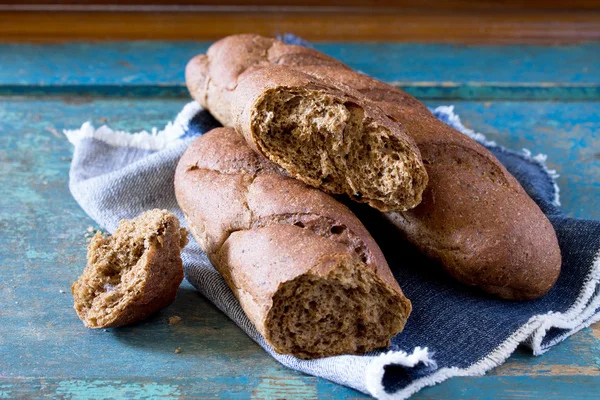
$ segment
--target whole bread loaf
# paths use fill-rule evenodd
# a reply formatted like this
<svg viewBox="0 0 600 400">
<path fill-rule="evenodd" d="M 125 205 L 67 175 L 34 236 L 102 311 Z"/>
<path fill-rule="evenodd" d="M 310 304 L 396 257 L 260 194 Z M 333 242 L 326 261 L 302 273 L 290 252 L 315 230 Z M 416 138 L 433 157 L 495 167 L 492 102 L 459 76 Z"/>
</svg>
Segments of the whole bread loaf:
<svg viewBox="0 0 600 400">
<path fill-rule="evenodd" d="M 205 134 L 192 143 L 179 162 L 175 177 L 175 189 L 178 202 L 184 212 L 190 231 L 234 292 L 249 319 L 277 352 L 304 358 L 311 358 L 363 352 L 389 345 L 390 338 L 402 330 L 411 310 L 410 301 L 406 299 L 391 272 L 380 249 L 360 222 L 349 209 L 323 192 L 282 174 L 279 168 L 251 150 L 242 137 L 230 128 L 217 128 Z"/>
<path fill-rule="evenodd" d="M 251 148 L 283 168 L 288 174 L 308 184 L 333 194 L 346 194 L 356 201 L 366 203 L 382 211 L 411 209 L 420 203 L 422 193 L 427 183 L 427 177 L 418 149 L 411 138 L 379 108 L 357 91 L 324 77 L 317 78 L 286 66 L 269 64 L 259 68 L 249 67 L 240 72 L 232 82 L 230 75 L 223 76 L 218 64 L 211 64 L 208 56 L 193 62 L 194 66 L 188 67 L 188 80 L 193 96 L 205 107 L 214 111 L 215 117 L 226 126 L 231 126 L 244 136 Z"/>
<path fill-rule="evenodd" d="M 319 79 L 329 79 L 329 83 L 336 80 L 356 90 L 375 103 L 413 139 L 419 148 L 427 171 L 429 182 L 419 206 L 406 212 L 391 212 L 384 214 L 409 240 L 428 256 L 441 262 L 449 273 L 466 284 L 475 286 L 506 299 L 532 299 L 542 296 L 553 286 L 560 272 L 561 256 L 556 235 L 549 221 L 516 180 L 488 150 L 458 131 L 440 121 L 420 102 L 401 90 L 354 71 L 340 62 L 317 51 L 303 46 L 288 45 L 276 40 L 255 35 L 238 35 L 225 38 L 212 45 L 208 52 L 191 60 L 186 69 L 186 80 L 191 93 L 198 100 L 207 97 L 207 87 L 234 88 L 246 70 L 273 65 L 285 65 Z M 203 102 L 213 114 L 218 112 L 211 103 Z"/>
</svg>

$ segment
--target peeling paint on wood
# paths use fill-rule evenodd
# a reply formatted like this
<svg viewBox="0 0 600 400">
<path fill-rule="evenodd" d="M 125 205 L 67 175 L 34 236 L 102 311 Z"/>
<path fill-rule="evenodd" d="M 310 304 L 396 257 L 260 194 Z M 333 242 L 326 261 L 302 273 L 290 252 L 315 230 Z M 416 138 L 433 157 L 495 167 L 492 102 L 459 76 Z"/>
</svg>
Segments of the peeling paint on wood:
<svg viewBox="0 0 600 400">
<path fill-rule="evenodd" d="M 316 43 L 314 47 L 346 63 L 353 68 L 385 81 L 422 82 L 479 82 L 520 83 L 549 82 L 576 84 L 598 84 L 600 80 L 600 43 L 558 46 L 526 46 L 516 45 L 494 46 L 476 46 L 448 44 L 375 43 Z M 0 44 L 0 85 L 23 84 L 44 86 L 49 85 L 66 86 L 76 84 L 181 85 L 184 81 L 184 67 L 193 56 L 205 52 L 212 42 L 139 42 L 124 42 L 44 44 Z"/>
<path fill-rule="evenodd" d="M 73 400 L 85 400 L 95 398 L 134 399 L 145 398 L 170 399 L 177 400 L 182 395 L 177 385 L 161 384 L 152 382 L 140 383 L 127 383 L 117 380 L 112 381 L 100 380 L 87 381 L 83 380 L 71 380 L 67 381 L 62 381 L 58 383 L 54 393 L 58 396 L 64 397 Z"/>
<path fill-rule="evenodd" d="M 600 367 L 595 365 L 589 366 L 576 366 L 555 364 L 551 365 L 543 364 L 536 365 L 533 367 L 527 364 L 520 364 L 516 365 L 503 365 L 496 368 L 491 375 L 506 376 L 514 376 L 518 375 L 531 376 L 578 376 L 582 375 L 589 376 L 600 376 Z"/>
<path fill-rule="evenodd" d="M 316 387 L 308 385 L 298 376 L 290 376 L 281 368 L 274 368 L 269 372 L 267 376 L 263 377 L 260 382 L 252 392 L 251 398 L 256 400 L 273 399 L 318 399 Z"/>
<path fill-rule="evenodd" d="M 496 46 L 427 45 L 392 43 L 322 43 L 314 45 L 317 49 L 335 57 L 366 74 L 397 85 L 421 99 L 439 99 L 558 100 L 572 101 L 600 99 L 600 69 L 592 67 L 600 64 L 600 44 L 589 44 L 553 47 L 545 46 Z M 126 42 L 122 43 L 78 43 L 43 45 L 27 44 L 0 44 L 0 95 L 9 96 L 86 96 L 183 98 L 188 96 L 184 81 L 184 67 L 190 58 L 205 51 L 212 42 L 180 42 L 176 44 L 160 42 Z M 51 71 L 69 71 L 69 74 L 56 74 Z"/>
<path fill-rule="evenodd" d="M 450 399 L 473 400 L 487 399 L 492 400 L 501 399 L 546 400 L 550 399 L 563 400 L 597 400 L 600 383 L 600 378 L 593 376 L 569 376 L 565 377 L 553 376 L 540 376 L 536 377 L 524 376 L 491 376 L 480 378 L 474 377 L 470 378 L 454 379 L 424 390 L 413 399 Z"/>
<path fill-rule="evenodd" d="M 591 326 L 592 331 L 592 335 L 596 338 L 600 340 L 600 322 L 598 322 Z"/>
</svg>

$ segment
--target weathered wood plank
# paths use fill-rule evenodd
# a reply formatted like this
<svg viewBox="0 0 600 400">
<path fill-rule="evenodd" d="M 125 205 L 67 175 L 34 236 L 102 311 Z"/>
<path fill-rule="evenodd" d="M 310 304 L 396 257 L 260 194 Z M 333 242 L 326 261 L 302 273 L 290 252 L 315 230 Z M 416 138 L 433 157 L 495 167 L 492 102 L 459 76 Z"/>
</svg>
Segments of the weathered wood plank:
<svg viewBox="0 0 600 400">
<path fill-rule="evenodd" d="M 395 81 L 390 83 L 423 100 L 480 100 L 547 101 L 551 100 L 570 101 L 598 101 L 600 97 L 600 84 L 549 84 L 544 82 L 527 84 L 517 83 L 512 84 L 467 82 L 468 83 L 444 82 L 405 82 Z M 57 97 L 67 96 L 88 97 L 119 98 L 139 97 L 148 98 L 173 98 L 184 99 L 190 97 L 187 88 L 183 83 L 163 85 L 143 84 L 129 84 L 115 85 L 111 84 L 77 85 L 30 85 L 26 84 L 4 85 L 0 86 L 0 96 L 23 96 L 32 97 L 36 96 Z"/>
<path fill-rule="evenodd" d="M 338 58 L 354 68 L 386 81 L 399 84 L 418 96 L 430 98 L 531 98 L 600 99 L 600 44 L 589 44 L 574 46 L 496 46 L 428 45 L 389 43 L 315 43 L 316 48 Z M 0 94 L 73 94 L 153 96 L 185 96 L 184 79 L 184 66 L 191 57 L 206 50 L 211 42 L 129 42 L 125 43 L 76 43 L 45 45 L 0 44 Z"/>
<path fill-rule="evenodd" d="M 115 398 L 120 399 L 156 398 L 161 399 L 179 399 L 183 398 L 214 399 L 217 392 L 220 398 L 245 399 L 354 399 L 367 397 L 361 394 L 313 377 L 302 378 L 300 387 L 295 384 L 287 385 L 295 378 L 286 378 L 286 382 L 275 386 L 270 383 L 271 378 L 256 379 L 245 377 L 237 377 L 227 381 L 213 381 L 200 377 L 180 379 L 176 378 L 168 379 L 127 378 L 115 379 L 61 379 L 48 378 L 15 380 L 9 383 L 0 383 L 0 398 L 28 399 L 46 397 L 52 398 L 83 399 Z M 477 399 L 597 399 L 600 378 L 592 376 L 487 376 L 478 378 L 457 378 L 423 390 L 412 398 L 416 400 L 421 399 L 460 399 L 464 400 Z M 324 385 L 332 386 L 332 390 L 322 391 Z M 262 385 L 269 385 L 268 390 L 264 390 Z"/>
<path fill-rule="evenodd" d="M 426 99 L 566 100 L 567 101 L 600 99 L 600 44 L 555 47 L 529 46 L 523 52 L 524 46 L 493 47 L 489 46 L 425 45 L 390 43 L 324 43 L 315 45 L 318 49 L 342 60 L 354 68 L 399 86 L 418 97 Z M 206 50 L 210 42 L 130 42 L 126 43 L 77 43 L 44 45 L 0 44 L 0 95 L 63 95 L 126 97 L 187 97 L 183 74 L 184 66 L 191 57 Z M 52 72 L 69 70 L 70 74 L 57 74 Z"/>
<path fill-rule="evenodd" d="M 600 385 L 600 378 L 585 376 L 566 377 L 548 376 L 539 377 L 521 376 L 512 376 L 510 377 L 499 377 L 465 378 L 448 381 L 434 387 L 423 390 L 415 399 L 460 399 L 464 400 L 477 399 L 587 399 L 598 399 L 598 389 Z"/>
<path fill-rule="evenodd" d="M 91 13 L 89 9 L 67 10 L 62 7 L 21 7 L 0 9 L 0 40 L 22 42 L 51 42 L 76 40 L 209 40 L 232 34 L 254 32 L 269 36 L 292 32 L 314 41 L 332 40 L 347 41 L 384 41 L 466 43 L 511 43 L 542 44 L 573 43 L 596 41 L 600 38 L 600 18 L 597 10 L 547 10 L 525 11 L 512 9 L 490 10 L 425 10 L 413 7 L 403 9 L 391 7 L 376 10 L 370 7 L 359 9 L 331 8 L 316 10 L 307 6 L 291 10 L 287 7 L 191 7 L 147 8 L 143 11 L 118 6 L 110 11 L 100 8 Z"/>
<path fill-rule="evenodd" d="M 370 0 L 367 5 L 363 0 L 287 0 L 283 6 L 281 0 L 223 0 L 219 1 L 213 0 L 125 0 L 118 3 L 114 0 L 96 0 L 91 4 L 84 0 L 61 0 L 58 6 L 56 0 L 0 0 L 0 5 L 10 5 L 12 9 L 29 9 L 29 6 L 38 6 L 43 10 L 53 7 L 57 9 L 74 10 L 96 10 L 114 6 L 118 9 L 138 9 L 150 5 L 154 6 L 158 9 L 171 6 L 175 8 L 180 7 L 234 7 L 239 8 L 256 6 L 271 7 L 286 7 L 293 9 L 300 7 L 313 7 L 325 11 L 342 7 L 358 11 L 369 11 L 380 9 L 386 11 L 392 9 L 414 9 L 416 3 L 412 0 Z M 598 9 L 597 3 L 593 0 L 571 0 L 568 4 L 560 0 L 530 0 L 525 3 L 519 0 L 482 0 L 472 3 L 459 0 L 429 0 L 418 5 L 421 10 L 476 10 L 480 11 L 489 10 L 525 10 L 538 11 L 542 10 L 563 11 L 593 11 Z"/>
<path fill-rule="evenodd" d="M 297 373 L 281 366 L 267 355 L 224 315 L 187 285 L 183 285 L 175 304 L 138 325 L 104 332 L 86 330 L 73 312 L 69 286 L 85 265 L 85 230 L 92 222 L 69 195 L 67 183 L 71 147 L 59 131 L 76 126 L 89 119 L 97 126 L 106 123 L 117 129 L 149 129 L 153 126 L 162 126 L 178 112 L 185 100 L 98 100 L 68 97 L 61 99 L 32 99 L 0 98 L 0 229 L 0 350 L 0 397 L 34 397 L 41 393 L 50 397 L 91 396 L 137 397 L 145 392 L 159 398 L 186 396 L 213 397 L 217 391 L 234 398 L 305 398 L 362 397 L 359 393 L 323 380 Z M 574 215 L 598 218 L 600 196 L 598 159 L 588 156 L 599 149 L 598 103 L 495 102 L 491 103 L 463 102 L 455 106 L 466 124 L 504 145 L 527 147 L 550 155 L 551 166 L 561 168 L 564 208 Z M 500 394 L 520 398 L 594 398 L 600 379 L 594 368 L 600 366 L 600 329 L 600 325 L 584 330 L 537 359 L 522 349 L 504 365 L 485 377 L 455 379 L 424 391 L 417 398 L 497 398 Z M 166 319 L 175 314 L 183 319 L 178 325 L 169 326 Z M 578 202 L 577 193 L 588 196 L 586 201 Z M 180 346 L 181 354 L 173 353 Z"/>
</svg>

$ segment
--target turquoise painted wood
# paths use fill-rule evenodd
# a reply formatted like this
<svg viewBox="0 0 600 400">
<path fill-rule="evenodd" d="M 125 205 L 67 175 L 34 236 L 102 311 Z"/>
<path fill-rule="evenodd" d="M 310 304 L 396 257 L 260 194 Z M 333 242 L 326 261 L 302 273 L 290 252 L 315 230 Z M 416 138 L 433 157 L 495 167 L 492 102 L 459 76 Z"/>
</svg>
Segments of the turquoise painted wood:
<svg viewBox="0 0 600 400">
<path fill-rule="evenodd" d="M 64 61 L 47 70 L 37 69 L 39 81 L 25 82 L 27 87 L 36 88 L 42 82 L 56 81 L 53 95 L 0 96 L 0 318 L 0 398 L 141 398 L 221 397 L 236 398 L 358 398 L 364 395 L 327 381 L 288 370 L 269 357 L 232 322 L 187 284 L 182 285 L 176 303 L 144 322 L 127 328 L 93 331 L 85 329 L 73 311 L 69 286 L 85 266 L 86 227 L 94 224 L 71 198 L 68 189 L 68 171 L 72 148 L 60 132 L 89 120 L 97 126 L 107 123 L 113 128 L 133 130 L 162 126 L 188 101 L 168 93 L 140 94 L 135 97 L 88 97 L 62 91 L 61 79 L 93 88 L 103 86 L 83 79 L 87 75 L 119 81 L 121 55 L 127 60 L 141 60 L 151 53 L 144 44 L 76 45 L 49 47 L 0 45 L 0 94 L 11 83 L 8 59 L 23 60 L 37 51 Z M 467 101 L 453 101 L 465 124 L 502 144 L 548 154 L 550 167 L 558 169 L 563 207 L 572 216 L 600 219 L 600 102 L 593 97 L 583 101 L 526 101 L 518 96 L 509 101 L 490 100 L 479 92 Z M 533 357 L 525 350 L 519 350 L 505 364 L 481 378 L 456 378 L 420 392 L 415 398 L 475 399 L 483 398 L 568 399 L 598 398 L 600 391 L 600 324 L 580 332 L 541 357 Z M 574 72 L 579 66 L 560 61 L 565 48 L 488 47 L 483 54 L 487 57 L 535 58 L 521 73 L 533 82 L 553 80 L 550 69 L 527 72 L 542 54 Z M 411 46 L 416 57 L 454 57 L 457 64 L 467 64 L 472 48 L 436 46 Z M 149 87 L 175 73 L 169 57 L 147 60 L 147 70 L 140 79 Z M 414 64 L 411 68 L 389 64 L 389 69 L 442 89 L 446 75 L 438 77 Z M 381 61 L 375 47 L 357 44 L 326 48 L 331 53 L 351 60 L 356 52 L 371 50 L 371 59 Z M 82 51 L 103 55 L 95 59 L 106 67 L 90 70 L 69 67 L 68 57 L 78 61 Z M 162 45 L 165 53 L 188 54 L 191 44 Z M 499 82 L 503 72 L 484 59 L 477 68 L 490 70 Z M 562 81 L 555 75 L 553 82 L 582 83 L 578 75 L 565 75 Z M 593 58 L 587 46 L 571 48 L 583 59 Z M 179 324 L 168 326 L 167 318 L 177 315 L 183 319 Z M 427 102 L 431 106 L 449 103 L 448 98 Z M 520 81 L 505 75 L 506 88 Z M 583 82 L 590 85 L 600 82 L 600 77 Z M 469 73 L 486 76 L 482 71 Z M 120 90 L 120 83 L 110 90 Z"/>
<path fill-rule="evenodd" d="M 422 98 L 467 99 L 475 98 L 504 99 L 560 99 L 583 100 L 600 99 L 600 44 L 589 44 L 577 46 L 501 46 L 493 47 L 444 44 L 426 46 L 413 44 L 385 43 L 319 43 L 314 47 L 345 62 L 352 67 L 372 76 L 393 83 Z M 0 95 L 60 95 L 71 94 L 101 96 L 158 96 L 187 97 L 183 71 L 186 63 L 193 56 L 206 50 L 210 42 L 179 42 L 175 46 L 167 42 L 130 42 L 124 43 L 34 45 L 0 44 Z"/>
<path fill-rule="evenodd" d="M 365 73 L 389 81 L 420 82 L 464 82 L 539 83 L 598 84 L 600 80 L 600 43 L 558 46 L 470 46 L 451 44 L 356 43 L 316 43 L 314 47 Z M 211 42 L 140 42 L 46 44 L 42 45 L 0 44 L 0 84 L 66 85 L 71 84 L 181 84 L 183 80 L 183 69 L 188 60 L 195 55 L 206 51 Z"/>
</svg>

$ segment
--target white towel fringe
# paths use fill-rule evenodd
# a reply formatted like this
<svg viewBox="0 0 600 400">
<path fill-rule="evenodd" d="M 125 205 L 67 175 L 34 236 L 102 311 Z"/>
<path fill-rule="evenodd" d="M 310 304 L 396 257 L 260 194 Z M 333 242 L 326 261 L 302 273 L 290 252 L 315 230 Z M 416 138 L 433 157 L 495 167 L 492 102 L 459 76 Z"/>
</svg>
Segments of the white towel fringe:
<svg viewBox="0 0 600 400">
<path fill-rule="evenodd" d="M 366 371 L 365 385 L 370 394 L 376 398 L 381 399 L 389 399 L 394 398 L 398 394 L 388 394 L 384 389 L 382 383 L 386 366 L 391 365 L 400 365 L 411 369 L 421 363 L 428 367 L 435 368 L 436 364 L 427 348 L 416 347 L 411 355 L 401 351 L 391 351 L 374 358 L 369 364 Z"/>
<path fill-rule="evenodd" d="M 405 399 L 425 387 L 434 385 L 452 377 L 467 376 L 481 376 L 491 369 L 501 364 L 514 352 L 518 345 L 528 342 L 536 356 L 542 354 L 551 347 L 584 328 L 600 320 L 600 293 L 598 289 L 600 284 L 600 250 L 596 256 L 591 270 L 574 305 L 564 313 L 551 312 L 547 314 L 534 316 L 525 324 L 493 351 L 481 360 L 467 368 L 443 368 L 428 376 L 414 381 L 406 387 L 392 394 L 385 392 L 382 383 L 385 365 L 398 364 L 409 367 L 412 365 L 407 360 L 406 353 L 401 352 L 398 360 L 394 359 L 393 353 L 386 353 L 374 359 L 366 370 L 365 385 L 371 395 L 379 399 Z M 542 345 L 542 341 L 551 328 L 565 329 L 565 333 Z M 426 363 L 433 361 L 425 348 L 425 355 L 422 349 L 416 347 L 415 352 L 420 357 L 419 361 Z"/>
<path fill-rule="evenodd" d="M 96 130 L 89 121 L 84 123 L 80 129 L 72 130 L 64 130 L 65 135 L 72 144 L 76 145 L 82 140 L 86 138 L 93 138 L 115 147 L 133 147 L 145 150 L 160 150 L 168 147 L 176 143 L 186 132 L 190 119 L 202 109 L 197 102 L 189 102 L 178 115 L 174 122 L 169 122 L 163 129 L 159 131 L 154 127 L 151 132 L 144 131 L 132 133 L 124 131 L 115 131 L 104 125 Z"/>
</svg>

